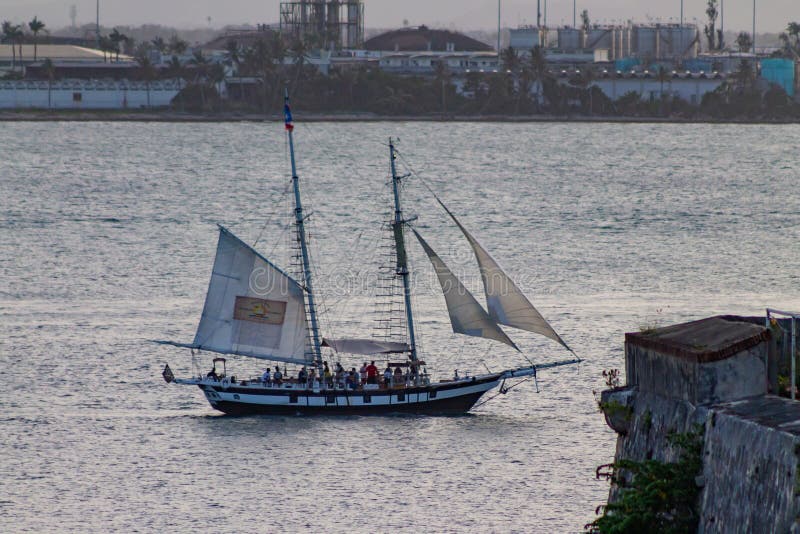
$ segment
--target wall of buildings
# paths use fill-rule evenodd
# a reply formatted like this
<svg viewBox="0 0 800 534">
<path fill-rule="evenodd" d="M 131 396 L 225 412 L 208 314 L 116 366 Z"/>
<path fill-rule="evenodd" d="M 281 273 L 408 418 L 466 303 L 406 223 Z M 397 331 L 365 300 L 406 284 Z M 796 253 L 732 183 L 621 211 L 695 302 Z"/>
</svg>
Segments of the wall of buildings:
<svg viewBox="0 0 800 534">
<path fill-rule="evenodd" d="M 151 107 L 167 107 L 179 92 L 175 82 L 151 82 L 149 90 L 144 82 L 118 82 L 70 81 L 49 82 L 43 81 L 0 81 L 0 109 L 137 109 Z"/>
<path fill-rule="evenodd" d="M 641 99 L 646 101 L 660 99 L 662 92 L 673 97 L 678 97 L 694 105 L 700 104 L 704 95 L 715 90 L 726 81 L 721 75 L 715 77 L 697 73 L 685 74 L 675 77 L 671 75 L 662 83 L 654 74 L 646 75 L 642 73 L 635 73 L 619 77 L 615 75 L 595 80 L 592 84 L 600 88 L 610 99 L 615 100 L 631 92 L 639 93 Z"/>
</svg>

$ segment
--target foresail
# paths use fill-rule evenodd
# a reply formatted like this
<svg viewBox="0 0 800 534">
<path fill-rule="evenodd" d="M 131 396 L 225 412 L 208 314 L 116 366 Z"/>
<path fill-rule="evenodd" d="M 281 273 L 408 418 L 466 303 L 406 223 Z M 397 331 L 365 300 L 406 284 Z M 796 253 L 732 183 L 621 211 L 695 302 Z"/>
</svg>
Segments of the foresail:
<svg viewBox="0 0 800 534">
<path fill-rule="evenodd" d="M 511 278 L 506 274 L 490 254 L 479 242 L 461 223 L 437 196 L 437 201 L 450 216 L 462 232 L 472 248 L 478 263 L 484 287 L 489 315 L 498 323 L 508 326 L 540 334 L 556 341 L 571 351 L 569 347 L 526 297 Z"/>
<path fill-rule="evenodd" d="M 487 313 L 476 299 L 460 281 L 421 236 L 414 229 L 414 233 L 433 265 L 444 294 L 452 326 L 454 332 L 466 335 L 486 338 L 505 343 L 519 350 L 513 342 Z"/>
<path fill-rule="evenodd" d="M 202 317 L 192 347 L 198 349 L 279 361 L 306 363 L 311 357 L 306 346 L 308 329 L 303 288 L 294 280 L 226 229 L 221 226 L 217 251 Z"/>
</svg>

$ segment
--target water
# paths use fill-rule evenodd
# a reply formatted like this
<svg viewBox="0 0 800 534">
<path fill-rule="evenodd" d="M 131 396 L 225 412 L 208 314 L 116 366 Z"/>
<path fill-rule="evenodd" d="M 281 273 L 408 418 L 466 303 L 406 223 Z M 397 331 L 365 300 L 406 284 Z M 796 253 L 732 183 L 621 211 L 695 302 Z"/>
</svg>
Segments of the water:
<svg viewBox="0 0 800 534">
<path fill-rule="evenodd" d="M 387 215 L 388 135 L 400 136 L 403 155 L 519 281 L 541 310 L 586 363 L 540 373 L 539 390 L 530 381 L 463 417 L 227 418 L 212 411 L 197 390 L 165 385 L 159 375 L 165 361 L 181 376 L 192 371 L 186 351 L 148 344 L 147 339 L 190 341 L 201 309 L 216 242 L 214 222 L 223 223 L 285 266 L 287 157 L 281 126 L 270 124 L 5 123 L 0 136 L 0 360 L 4 373 L 1 396 L 0 514 L 11 531 L 182 531 L 217 528 L 228 531 L 468 531 L 567 532 L 580 530 L 606 496 L 607 483 L 593 479 L 595 467 L 613 459 L 615 437 L 598 412 L 592 390 L 603 389 L 601 370 L 623 366 L 623 332 L 720 313 L 762 314 L 765 306 L 800 309 L 796 260 L 800 251 L 800 197 L 796 191 L 799 126 L 547 124 L 318 124 L 297 126 L 299 166 L 312 216 L 311 238 L 326 310 L 325 334 L 369 333 L 370 286 L 380 234 L 374 222 Z M 419 293 L 417 308 L 425 359 L 440 376 L 449 376 L 455 367 L 473 372 L 525 364 L 524 358 L 503 347 L 452 335 L 428 265 L 413 243 Z M 403 193 L 420 231 L 474 290 L 481 288 L 466 244 L 415 178 Z M 528 357 L 541 362 L 568 356 L 555 343 L 526 333 L 510 332 Z M 229 361 L 239 376 L 259 372 L 259 362 Z"/>
</svg>

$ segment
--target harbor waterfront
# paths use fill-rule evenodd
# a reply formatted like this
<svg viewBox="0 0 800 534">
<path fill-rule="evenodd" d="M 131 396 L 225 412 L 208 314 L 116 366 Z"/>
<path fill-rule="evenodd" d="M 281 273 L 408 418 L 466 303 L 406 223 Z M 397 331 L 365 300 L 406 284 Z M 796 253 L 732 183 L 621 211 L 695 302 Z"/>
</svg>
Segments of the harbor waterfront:
<svg viewBox="0 0 800 534">
<path fill-rule="evenodd" d="M 371 309 L 372 297 L 365 289 L 378 261 L 380 233 L 361 230 L 386 217 L 386 141 L 398 136 L 400 152 L 495 255 L 584 362 L 577 366 L 550 370 L 524 384 L 461 417 L 223 417 L 212 410 L 198 391 L 192 396 L 163 384 L 160 374 L 166 360 L 181 374 L 192 373 L 191 359 L 145 341 L 160 336 L 184 339 L 192 334 L 210 271 L 215 223 L 223 223 L 267 255 L 284 247 L 292 206 L 280 203 L 288 184 L 286 139 L 274 123 L 218 123 L 8 122 L 0 135 L 5 168 L 0 178 L 0 364 L 7 370 L 0 398 L 5 439 L 0 458 L 0 513 L 16 531 L 69 530 L 203 530 L 212 525 L 232 531 L 256 532 L 277 524 L 284 531 L 484 531 L 569 532 L 581 530 L 608 496 L 608 483 L 594 479 L 595 468 L 612 460 L 616 436 L 598 410 L 594 392 L 603 389 L 602 370 L 623 367 L 623 333 L 723 313 L 762 315 L 766 307 L 800 309 L 795 261 L 800 253 L 800 196 L 795 193 L 800 126 L 571 123 L 315 123 L 296 126 L 312 244 L 325 250 L 314 258 L 326 312 L 323 324 L 342 335 L 362 326 L 338 322 L 347 309 Z M 434 377 L 450 378 L 455 368 L 475 374 L 526 363 L 514 350 L 492 349 L 482 340 L 454 341 L 431 268 L 419 261 L 417 315 L 423 353 L 437 354 Z M 478 291 L 481 284 L 468 247 L 438 220 L 419 224 L 469 289 Z M 559 358 L 558 344 L 532 334 L 514 340 L 536 364 Z M 240 376 L 261 374 L 260 363 L 230 358 Z M 417 212 L 432 205 L 419 194 L 407 199 Z M 363 362 L 342 361 L 347 369 Z"/>
</svg>

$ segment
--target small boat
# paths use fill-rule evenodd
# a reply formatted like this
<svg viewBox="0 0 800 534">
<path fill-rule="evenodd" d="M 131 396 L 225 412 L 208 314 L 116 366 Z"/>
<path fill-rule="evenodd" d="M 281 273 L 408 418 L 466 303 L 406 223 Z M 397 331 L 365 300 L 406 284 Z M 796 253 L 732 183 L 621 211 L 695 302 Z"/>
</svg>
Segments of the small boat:
<svg viewBox="0 0 800 534">
<path fill-rule="evenodd" d="M 424 184 L 469 242 L 479 266 L 488 308 L 483 307 L 411 224 L 415 218 L 405 218 L 401 199 L 401 184 L 412 174 L 398 175 L 396 164 L 398 154 L 391 138 L 388 145 L 394 212 L 389 228 L 392 234 L 392 276 L 397 283 L 403 310 L 399 317 L 402 339 L 372 338 L 331 339 L 321 336 L 302 202 L 295 160 L 293 122 L 287 93 L 285 101 L 285 127 L 290 154 L 296 235 L 301 263 L 300 276 L 294 278 L 221 225 L 205 304 L 193 343 L 162 341 L 155 342 L 190 349 L 193 361 L 201 351 L 255 358 L 284 364 L 275 368 L 276 373 L 245 379 L 229 376 L 225 357 L 214 357 L 211 372 L 187 378 L 176 378 L 167 363 L 162 374 L 167 383 L 199 387 L 212 407 L 228 414 L 382 414 L 386 413 L 441 414 L 462 414 L 470 410 L 484 394 L 500 385 L 501 394 L 511 388 L 504 381 L 535 376 L 538 370 L 578 363 L 579 359 L 477 239 L 462 224 L 428 185 Z M 414 235 L 432 264 L 440 283 L 454 333 L 494 340 L 522 352 L 499 325 L 535 332 L 551 339 L 571 353 L 570 359 L 534 365 L 529 358 L 526 366 L 471 376 L 455 373 L 451 379 L 433 380 L 419 354 L 414 319 L 406 237 Z M 345 374 L 339 363 L 335 373 L 322 358 L 333 360 L 343 354 L 364 356 L 373 363 L 355 373 Z M 374 360 L 387 364 L 387 370 L 381 375 Z M 296 366 L 291 372 L 287 364 Z"/>
</svg>

